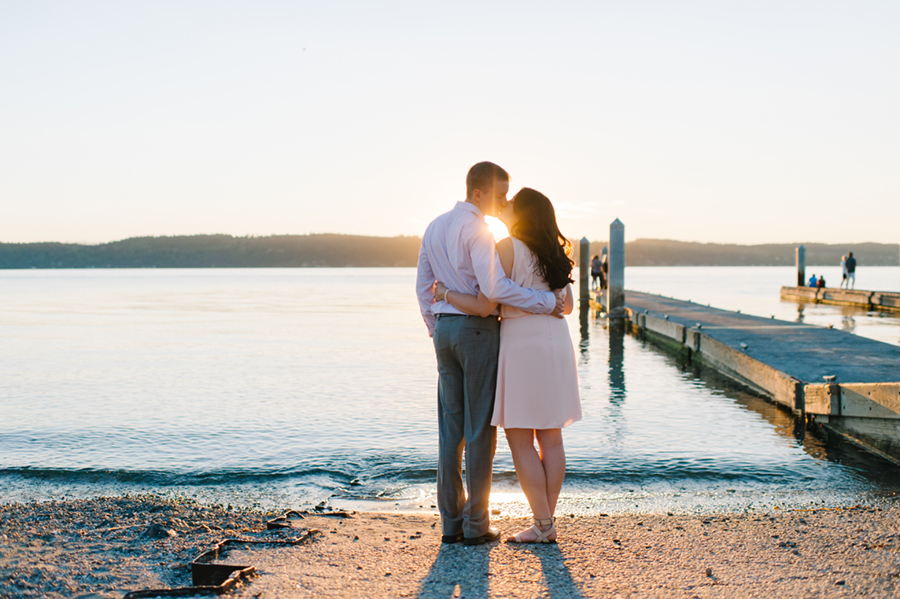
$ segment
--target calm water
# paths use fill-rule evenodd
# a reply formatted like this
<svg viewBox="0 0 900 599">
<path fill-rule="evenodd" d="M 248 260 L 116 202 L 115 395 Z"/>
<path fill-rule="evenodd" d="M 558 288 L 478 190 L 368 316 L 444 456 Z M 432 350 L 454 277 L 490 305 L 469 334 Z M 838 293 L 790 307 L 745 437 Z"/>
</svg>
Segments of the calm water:
<svg viewBox="0 0 900 599">
<path fill-rule="evenodd" d="M 415 509 L 433 504 L 436 446 L 436 373 L 433 352 L 413 296 L 414 269 L 223 269 L 219 270 L 130 270 L 0 271 L 0 501 L 150 491 L 197 495 L 201 500 L 282 507 L 329 498 L 339 505 Z M 855 502 L 898 491 L 896 468 L 842 444 L 827 445 L 797 430 L 790 416 L 711 373 L 698 372 L 635 338 L 610 335 L 603 320 L 591 319 L 583 337 L 576 317 L 568 320 L 578 351 L 584 419 L 565 431 L 569 468 L 562 508 L 570 511 L 689 510 L 788 504 Z M 778 286 L 793 275 L 785 268 L 631 268 L 627 286 L 780 318 L 797 319 L 797 305 L 778 301 Z M 839 325 L 894 344 L 900 339 L 899 319 L 820 306 L 804 308 L 805 322 Z M 501 435 L 495 467 L 495 504 L 511 513 L 525 510 L 506 445 Z M 883 269 L 878 288 L 898 288 L 900 269 Z"/>
</svg>

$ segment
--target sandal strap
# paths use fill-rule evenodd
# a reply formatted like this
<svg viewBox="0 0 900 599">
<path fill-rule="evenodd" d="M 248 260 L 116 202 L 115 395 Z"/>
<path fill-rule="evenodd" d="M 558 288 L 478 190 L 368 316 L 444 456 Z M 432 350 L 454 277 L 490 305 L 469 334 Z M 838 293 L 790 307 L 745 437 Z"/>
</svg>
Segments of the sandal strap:
<svg viewBox="0 0 900 599">
<path fill-rule="evenodd" d="M 533 520 L 536 526 L 552 526 L 554 523 L 554 518 L 550 517 L 552 518 L 541 520 L 542 519 L 533 518 Z"/>
<path fill-rule="evenodd" d="M 518 543 L 522 543 L 522 536 L 526 531 L 521 532 L 514 535 L 514 541 Z M 532 530 L 535 534 L 538 538 L 543 532 L 535 525 L 533 525 L 530 530 Z"/>
<path fill-rule="evenodd" d="M 549 543 L 551 542 L 548 537 L 555 532 L 556 532 L 555 525 L 551 525 L 548 529 L 544 531 L 539 531 L 538 527 L 533 527 L 539 532 L 535 540 L 536 543 Z"/>
</svg>

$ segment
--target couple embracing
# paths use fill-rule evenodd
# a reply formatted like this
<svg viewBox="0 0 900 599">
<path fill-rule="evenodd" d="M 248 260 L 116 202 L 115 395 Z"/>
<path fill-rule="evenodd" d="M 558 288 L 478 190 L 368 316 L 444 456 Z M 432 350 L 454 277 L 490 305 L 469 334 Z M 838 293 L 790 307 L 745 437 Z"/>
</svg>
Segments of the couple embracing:
<svg viewBox="0 0 900 599">
<path fill-rule="evenodd" d="M 535 525 L 507 538 L 508 543 L 554 542 L 558 536 L 553 515 L 565 474 L 565 457 L 561 429 L 581 418 L 574 350 L 563 314 L 570 314 L 574 305 L 571 274 L 573 265 L 566 252 L 570 244 L 558 229 L 555 212 L 547 196 L 525 187 L 508 200 L 510 175 L 498 165 L 484 161 L 471 167 L 466 178 L 466 200 L 436 219 L 426 228 L 418 260 L 417 293 L 420 309 L 434 343 L 439 374 L 438 397 L 439 457 L 437 473 L 437 502 L 441 517 L 442 542 L 475 545 L 500 539 L 500 530 L 490 525 L 489 500 L 497 426 L 503 426 L 519 480 L 533 513 Z M 496 244 L 483 216 L 499 216 L 512 235 Z M 461 471 L 465 452 L 465 491 Z"/>
</svg>

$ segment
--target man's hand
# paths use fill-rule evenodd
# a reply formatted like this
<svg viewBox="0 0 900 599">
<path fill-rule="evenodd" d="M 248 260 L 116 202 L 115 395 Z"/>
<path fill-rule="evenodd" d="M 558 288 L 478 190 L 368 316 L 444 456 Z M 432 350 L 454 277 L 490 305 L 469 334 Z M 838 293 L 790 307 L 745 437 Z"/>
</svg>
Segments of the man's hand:
<svg viewBox="0 0 900 599">
<path fill-rule="evenodd" d="M 556 298 L 556 305 L 551 315 L 561 319 L 565 317 L 563 316 L 564 308 L 564 289 L 557 289 L 553 291 Z"/>
<path fill-rule="evenodd" d="M 446 293 L 448 290 L 446 286 L 442 282 L 438 281 L 435 285 L 434 298 L 436 302 L 445 300 Z"/>
</svg>

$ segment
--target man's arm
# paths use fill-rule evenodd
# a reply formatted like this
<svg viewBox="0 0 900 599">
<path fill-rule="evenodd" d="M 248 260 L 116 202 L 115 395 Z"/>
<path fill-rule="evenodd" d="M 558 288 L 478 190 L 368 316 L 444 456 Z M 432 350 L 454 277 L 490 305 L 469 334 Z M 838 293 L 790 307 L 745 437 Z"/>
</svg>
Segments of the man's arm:
<svg viewBox="0 0 900 599">
<path fill-rule="evenodd" d="M 434 301 L 433 290 L 435 282 L 435 276 L 429 261 L 425 248 L 425 240 L 423 236 L 423 240 L 418 259 L 417 269 L 416 292 L 421 314 L 428 329 L 429 336 L 433 338 L 433 334 L 436 320 L 434 315 L 431 311 L 431 307 Z"/>
<path fill-rule="evenodd" d="M 506 277 L 495 247 L 494 241 L 489 229 L 486 228 L 472 240 L 470 253 L 474 270 L 480 289 L 490 301 L 512 306 L 528 312 L 540 314 L 551 314 L 557 311 L 557 295 L 552 292 L 543 292 L 528 288 L 523 288 Z"/>
</svg>

